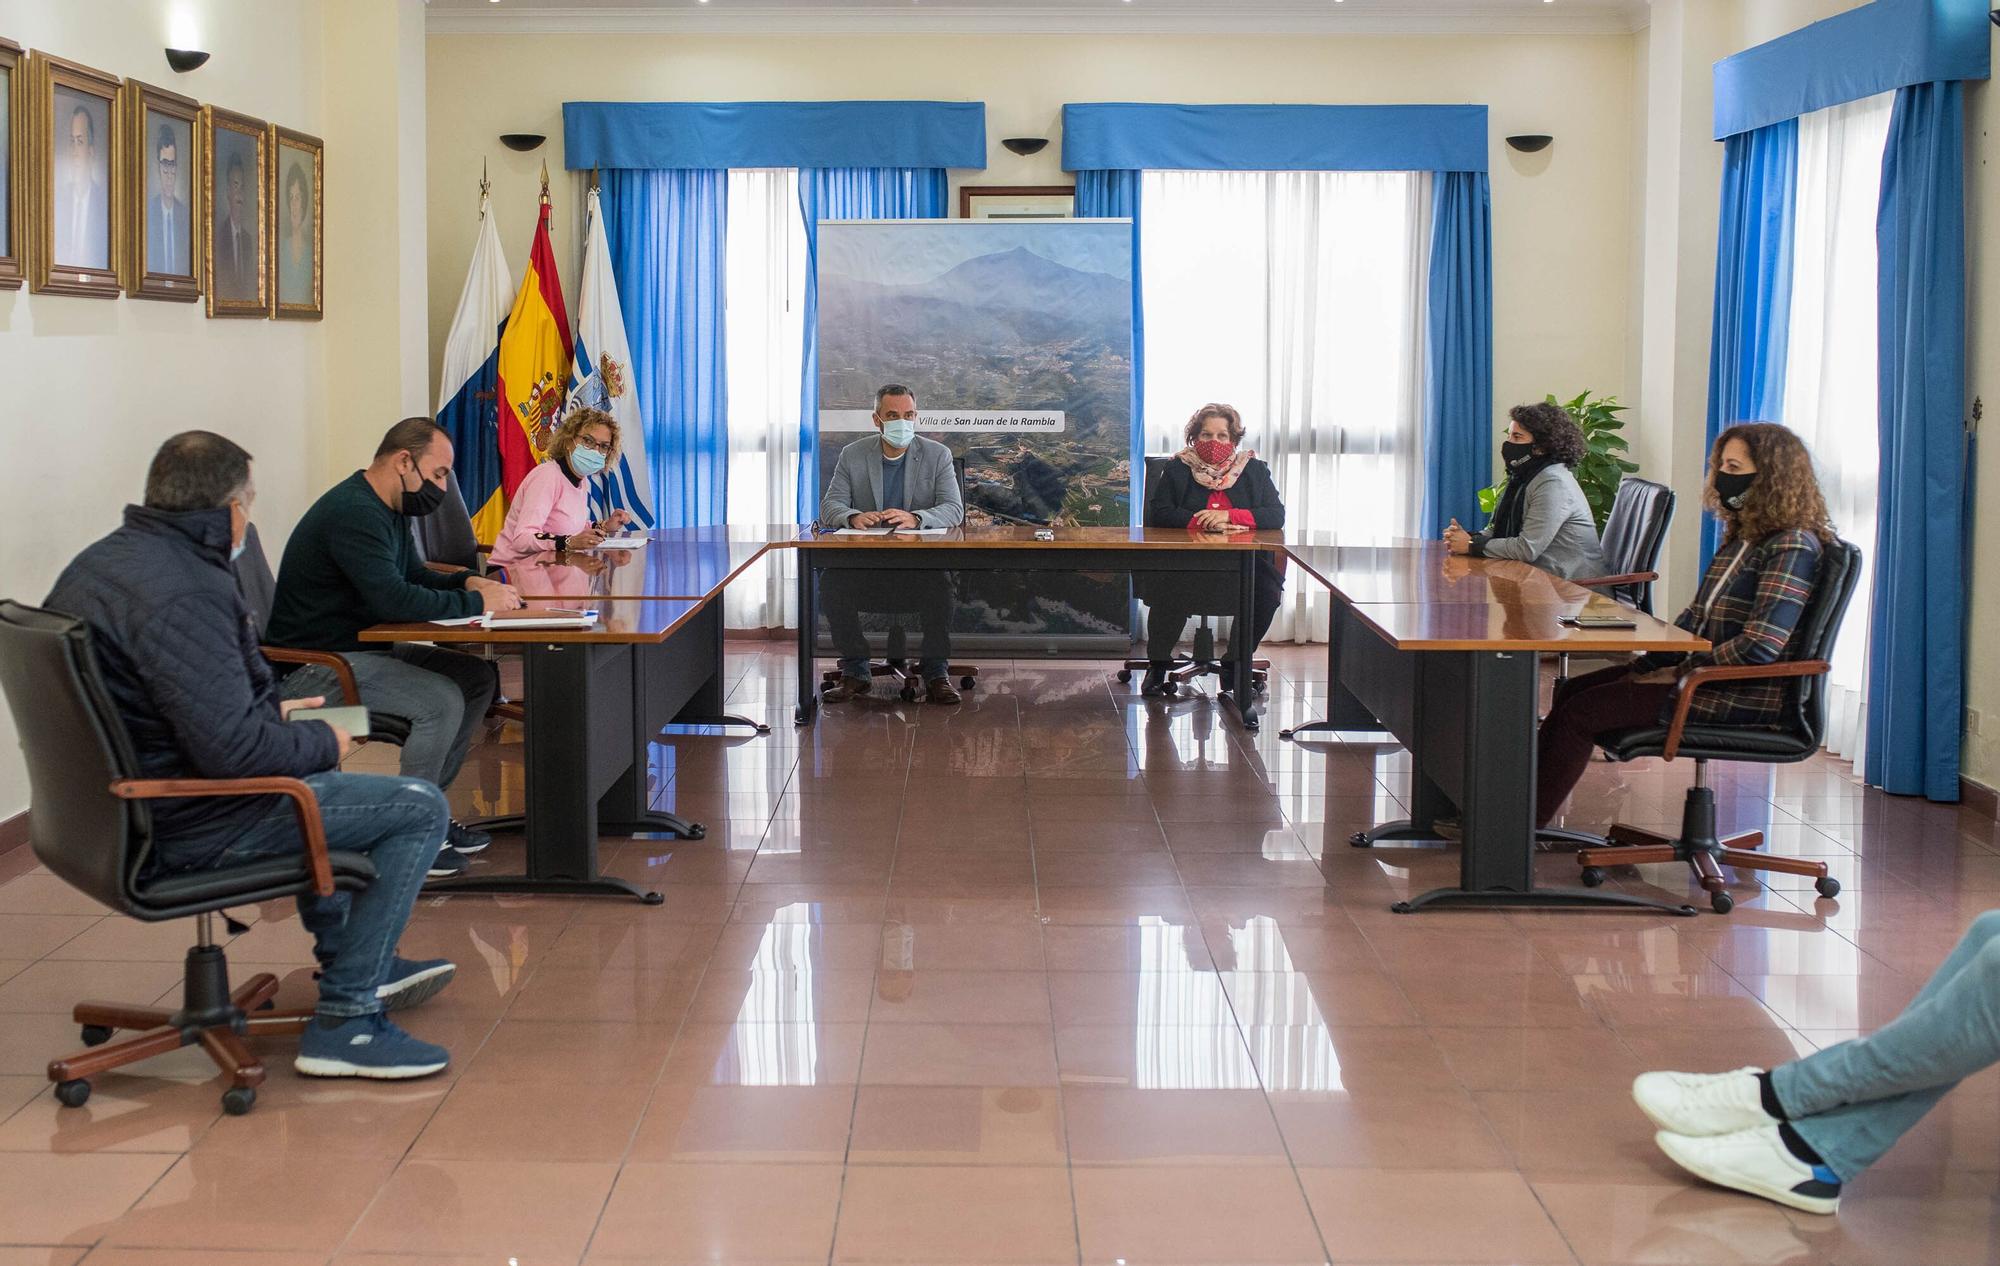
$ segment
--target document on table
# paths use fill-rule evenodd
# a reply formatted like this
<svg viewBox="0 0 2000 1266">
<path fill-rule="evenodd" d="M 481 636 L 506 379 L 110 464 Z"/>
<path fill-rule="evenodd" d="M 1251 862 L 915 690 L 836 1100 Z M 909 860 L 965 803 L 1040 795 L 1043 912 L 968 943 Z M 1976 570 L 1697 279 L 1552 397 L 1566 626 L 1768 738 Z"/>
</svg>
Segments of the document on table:
<svg viewBox="0 0 2000 1266">
<path fill-rule="evenodd" d="M 647 538 L 643 536 L 619 536 L 605 538 L 593 549 L 602 550 L 636 550 L 644 547 L 647 542 Z"/>
<path fill-rule="evenodd" d="M 876 528 L 857 528 L 845 527 L 836 529 L 830 534 L 845 536 L 887 536 L 891 535 L 928 536 L 944 535 L 953 530 L 947 527 L 911 528 L 880 527 Z"/>
</svg>

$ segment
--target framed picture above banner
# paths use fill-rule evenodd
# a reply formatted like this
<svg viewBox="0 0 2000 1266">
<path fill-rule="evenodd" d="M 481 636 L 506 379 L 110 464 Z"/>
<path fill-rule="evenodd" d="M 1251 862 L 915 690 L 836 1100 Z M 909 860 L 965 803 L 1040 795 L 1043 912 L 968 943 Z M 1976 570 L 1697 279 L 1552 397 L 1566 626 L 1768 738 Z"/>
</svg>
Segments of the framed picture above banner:
<svg viewBox="0 0 2000 1266">
<path fill-rule="evenodd" d="M 21 68 L 21 46 L 0 37 L 0 289 L 18 289 L 25 274 L 22 222 L 26 195 L 26 80 Z"/>
<path fill-rule="evenodd" d="M 968 186 L 960 187 L 959 219 L 1056 220 L 1074 218 L 1074 185 L 1040 186 Z"/>
<path fill-rule="evenodd" d="M 275 316 L 280 319 L 319 319 L 323 316 L 322 225 L 323 143 L 317 138 L 272 124 L 273 186 L 269 193 L 273 221 L 271 281 Z"/>
<path fill-rule="evenodd" d="M 29 56 L 31 203 L 28 219 L 31 270 L 28 279 L 33 292 L 112 298 L 120 294 L 118 212 L 115 196 L 122 176 L 121 82 L 117 77 L 37 51 Z"/>
<path fill-rule="evenodd" d="M 124 111 L 129 133 L 125 190 L 123 259 L 124 287 L 135 298 L 190 302 L 200 298 L 202 282 L 195 193 L 201 135 L 199 102 L 134 80 L 127 82 Z"/>
<path fill-rule="evenodd" d="M 265 122 L 209 105 L 202 109 L 201 194 L 204 289 L 209 317 L 267 317 L 270 313 L 269 239 L 270 135 Z"/>
</svg>

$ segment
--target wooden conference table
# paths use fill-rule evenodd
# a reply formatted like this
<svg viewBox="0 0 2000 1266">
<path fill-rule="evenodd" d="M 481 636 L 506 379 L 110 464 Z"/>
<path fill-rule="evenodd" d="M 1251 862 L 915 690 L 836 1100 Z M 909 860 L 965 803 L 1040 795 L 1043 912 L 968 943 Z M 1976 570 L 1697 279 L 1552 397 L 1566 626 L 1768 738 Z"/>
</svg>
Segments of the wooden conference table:
<svg viewBox="0 0 2000 1266">
<path fill-rule="evenodd" d="M 596 872 L 597 834 L 661 830 L 698 838 L 703 828 L 648 806 L 647 748 L 666 724 L 760 724 L 723 713 L 721 595 L 727 584 L 772 549 L 800 549 L 798 724 L 810 724 L 817 712 L 815 572 L 834 567 L 915 571 L 1014 570 L 1206 572 L 1238 578 L 1238 628 L 1251 625 L 1256 557 L 1262 550 L 1283 551 L 1305 578 L 1326 585 L 1335 597 L 1329 648 L 1330 716 L 1285 732 L 1287 737 L 1320 730 L 1387 731 L 1412 752 L 1415 768 L 1410 819 L 1364 832 L 1355 843 L 1435 838 L 1434 819 L 1456 807 L 1462 816 L 1461 883 L 1398 905 L 1404 911 L 1442 905 L 1643 905 L 1692 914 L 1694 909 L 1604 890 L 1536 888 L 1533 876 L 1538 659 L 1544 651 L 1596 655 L 1704 649 L 1705 641 L 1522 563 L 1450 557 L 1438 543 L 1404 540 L 1344 544 L 1324 535 L 1263 532 L 1197 537 L 1178 529 L 1060 528 L 1046 541 L 1026 527 L 961 528 L 930 536 L 853 536 L 767 525 L 652 532 L 645 548 L 598 565 L 555 554 L 509 568 L 509 578 L 534 605 L 592 604 L 603 613 L 596 628 L 555 631 L 389 624 L 364 631 L 362 641 L 519 644 L 527 654 L 527 812 L 517 820 L 528 836 L 526 873 L 442 881 L 434 889 L 626 894 L 657 902 L 660 897 Z M 1231 694 L 1246 728 L 1257 729 L 1260 709 L 1244 653 Z M 1585 610 L 1615 611 L 1635 622 L 1632 630 L 1581 630 L 1558 622 Z"/>
<path fill-rule="evenodd" d="M 1450 556 L 1440 543 L 1404 540 L 1362 545 L 1299 538 L 1285 547 L 1297 568 L 1332 592 L 1328 718 L 1282 732 L 1288 738 L 1316 731 L 1387 731 L 1412 753 L 1411 816 L 1355 835 L 1356 846 L 1403 840 L 1436 840 L 1435 819 L 1458 809 L 1462 827 L 1460 883 L 1394 906 L 1399 913 L 1435 906 L 1635 906 L 1692 916 L 1694 907 L 1604 889 L 1538 888 L 1534 881 L 1536 767 L 1540 655 L 1549 652 L 1605 656 L 1707 649 L 1706 640 L 1524 563 Z M 1629 618 L 1634 629 L 1585 631 L 1559 622 L 1585 612 Z"/>
</svg>

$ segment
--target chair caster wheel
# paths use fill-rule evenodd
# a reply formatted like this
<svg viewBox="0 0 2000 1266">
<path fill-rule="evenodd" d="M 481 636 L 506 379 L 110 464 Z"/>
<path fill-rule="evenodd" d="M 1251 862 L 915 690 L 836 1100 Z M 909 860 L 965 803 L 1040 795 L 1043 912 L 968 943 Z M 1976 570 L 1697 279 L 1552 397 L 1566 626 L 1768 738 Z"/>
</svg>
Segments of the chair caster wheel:
<svg viewBox="0 0 2000 1266">
<path fill-rule="evenodd" d="M 81 1040 L 85 1046 L 90 1047 L 101 1045 L 109 1040 L 113 1034 L 113 1029 L 107 1026 L 95 1025 L 83 1025 L 81 1031 Z"/>
<path fill-rule="evenodd" d="M 254 1087 L 234 1087 L 224 1092 L 221 1098 L 223 1109 L 229 1115 L 239 1116 L 247 1114 L 256 1102 L 256 1092 Z"/>
<path fill-rule="evenodd" d="M 1585 887 L 1594 888 L 1601 886 L 1606 881 L 1606 873 L 1602 868 L 1591 866 L 1582 869 L 1580 873 L 1580 880 Z"/>
<path fill-rule="evenodd" d="M 256 1006 L 255 1010 L 260 1011 L 269 1011 L 275 1009 L 275 999 L 268 999 Z"/>
<path fill-rule="evenodd" d="M 55 1089 L 55 1096 L 64 1106 L 74 1108 L 83 1106 L 90 1097 L 92 1088 L 90 1082 L 84 1079 L 74 1079 L 58 1083 Z"/>
<path fill-rule="evenodd" d="M 918 697 L 918 693 L 913 687 L 905 686 L 899 691 L 899 696 L 902 701 L 908 703 L 914 703 Z"/>
<path fill-rule="evenodd" d="M 1371 848 L 1373 844 L 1366 831 L 1359 831 L 1352 834 L 1349 838 L 1350 846 L 1357 848 Z"/>
<path fill-rule="evenodd" d="M 697 823 L 690 823 L 684 838 L 691 840 L 699 840 L 706 837 L 706 829 L 705 824 Z"/>
<path fill-rule="evenodd" d="M 975 684 L 975 678 L 969 675 L 960 678 L 959 683 L 961 690 L 970 690 L 974 688 Z"/>
<path fill-rule="evenodd" d="M 1820 897 L 1832 898 L 1837 896 L 1841 890 L 1841 885 L 1837 879 L 1829 876 L 1820 878 L 1815 881 L 1815 888 Z"/>
<path fill-rule="evenodd" d="M 1161 694 L 1166 697 L 1174 697 L 1178 695 L 1179 691 L 1179 684 L 1170 680 L 1162 684 L 1161 688 Z"/>
<path fill-rule="evenodd" d="M 1122 669 L 1117 671 L 1115 679 L 1121 683 L 1129 683 L 1132 677 L 1131 669 Z"/>
<path fill-rule="evenodd" d="M 1733 908 L 1735 899 L 1725 892 L 1717 892 L 1712 894 L 1710 903 L 1714 912 L 1718 914 L 1728 914 Z"/>
</svg>

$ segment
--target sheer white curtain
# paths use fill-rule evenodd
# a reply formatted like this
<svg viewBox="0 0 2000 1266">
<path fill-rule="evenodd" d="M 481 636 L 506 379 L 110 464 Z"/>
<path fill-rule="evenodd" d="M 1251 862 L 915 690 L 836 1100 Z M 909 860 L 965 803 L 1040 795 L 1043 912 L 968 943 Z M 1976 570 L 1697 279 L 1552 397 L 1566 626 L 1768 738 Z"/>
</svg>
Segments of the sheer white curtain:
<svg viewBox="0 0 2000 1266">
<path fill-rule="evenodd" d="M 1859 763 L 1864 757 L 1868 651 L 1879 450 L 1877 383 L 1877 255 L 1875 231 L 1883 155 L 1894 95 L 1884 94 L 1800 117 L 1793 279 L 1782 419 L 1809 447 L 1836 528 L 1864 551 L 1857 589 L 1837 639 L 1829 682 L 1828 750 Z"/>
<path fill-rule="evenodd" d="M 794 519 L 795 482 L 800 459 L 799 420 L 802 364 L 805 249 L 795 169 L 742 169 L 729 171 L 726 237 L 726 348 L 729 454 L 728 517 L 731 524 L 757 526 Z M 725 621 L 729 628 L 774 629 L 796 624 L 795 565 L 792 551 L 774 551 L 725 590 Z"/>
<path fill-rule="evenodd" d="M 1202 403 L 1219 400 L 1239 408 L 1248 431 L 1246 443 L 1268 462 L 1286 504 L 1288 529 L 1405 536 L 1416 532 L 1421 482 L 1422 349 L 1431 180 L 1423 173 L 1146 172 L 1142 187 L 1147 452 L 1164 454 L 1182 447 L 1185 419 Z M 1270 639 L 1325 641 L 1330 610 L 1324 589 L 1293 577 Z"/>
</svg>

